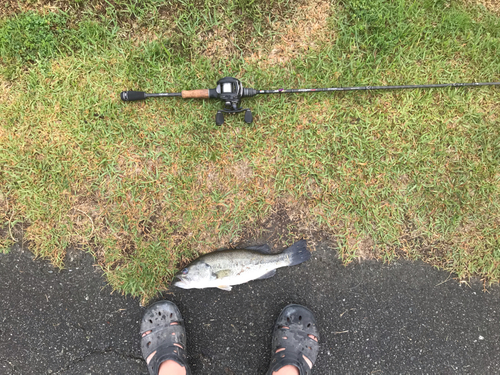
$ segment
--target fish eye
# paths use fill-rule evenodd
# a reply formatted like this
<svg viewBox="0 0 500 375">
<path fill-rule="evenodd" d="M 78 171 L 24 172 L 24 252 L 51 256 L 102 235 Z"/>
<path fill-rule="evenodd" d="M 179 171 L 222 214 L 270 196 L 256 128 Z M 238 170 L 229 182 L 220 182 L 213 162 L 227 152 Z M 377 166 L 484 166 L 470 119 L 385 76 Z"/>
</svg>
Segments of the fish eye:
<svg viewBox="0 0 500 375">
<path fill-rule="evenodd" d="M 180 272 L 184 275 L 188 274 L 189 270 L 186 268 L 185 268 Z"/>
</svg>

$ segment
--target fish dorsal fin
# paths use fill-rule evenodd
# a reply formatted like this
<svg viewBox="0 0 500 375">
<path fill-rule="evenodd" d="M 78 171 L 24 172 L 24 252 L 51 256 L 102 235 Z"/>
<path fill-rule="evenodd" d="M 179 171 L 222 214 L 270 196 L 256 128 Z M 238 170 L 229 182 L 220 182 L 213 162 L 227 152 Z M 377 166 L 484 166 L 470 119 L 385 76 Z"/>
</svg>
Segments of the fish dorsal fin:
<svg viewBox="0 0 500 375">
<path fill-rule="evenodd" d="M 234 272 L 229 269 L 224 269 L 215 273 L 215 275 L 217 279 L 221 279 L 229 276 Z"/>
<path fill-rule="evenodd" d="M 255 251 L 259 252 L 263 254 L 272 254 L 272 250 L 269 245 L 265 244 L 260 244 L 262 245 L 255 245 L 247 246 L 243 248 L 238 248 L 236 249 L 223 247 L 225 248 L 219 248 L 213 251 L 214 253 L 219 252 L 221 252 L 233 250 L 248 250 Z"/>
<path fill-rule="evenodd" d="M 220 248 L 216 249 L 213 251 L 214 253 L 224 251 L 232 250 L 233 249 L 226 247 L 222 247 L 224 248 Z"/>
<path fill-rule="evenodd" d="M 245 246 L 245 250 L 248 250 L 257 251 L 263 254 L 271 254 L 271 249 L 269 245 L 265 244 L 260 244 L 262 245 L 254 245 L 246 247 Z"/>
<path fill-rule="evenodd" d="M 232 287 L 228 285 L 219 285 L 221 286 L 217 286 L 217 288 L 222 289 L 220 290 L 231 291 L 232 289 Z"/>
</svg>

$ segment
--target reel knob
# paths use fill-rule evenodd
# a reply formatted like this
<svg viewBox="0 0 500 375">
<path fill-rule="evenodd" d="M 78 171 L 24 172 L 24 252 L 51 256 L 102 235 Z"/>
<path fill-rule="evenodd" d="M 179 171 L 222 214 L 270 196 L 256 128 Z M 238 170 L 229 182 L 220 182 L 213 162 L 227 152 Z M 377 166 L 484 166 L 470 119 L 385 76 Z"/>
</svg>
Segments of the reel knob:
<svg viewBox="0 0 500 375">
<path fill-rule="evenodd" d="M 217 126 L 221 126 L 224 122 L 224 117 L 222 112 L 220 111 L 218 111 L 216 115 L 215 120 Z"/>
<path fill-rule="evenodd" d="M 244 119 L 244 121 L 248 124 L 252 123 L 253 121 L 253 117 L 252 113 L 248 108 L 245 112 Z"/>
</svg>

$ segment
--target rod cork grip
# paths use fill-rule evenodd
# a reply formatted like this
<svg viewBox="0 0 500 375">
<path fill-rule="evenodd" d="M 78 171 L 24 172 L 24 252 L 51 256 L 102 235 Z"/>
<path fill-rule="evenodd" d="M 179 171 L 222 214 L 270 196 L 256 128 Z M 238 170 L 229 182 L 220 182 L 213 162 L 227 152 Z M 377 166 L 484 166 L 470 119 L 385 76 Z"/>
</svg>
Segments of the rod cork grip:
<svg viewBox="0 0 500 375">
<path fill-rule="evenodd" d="M 145 92 L 133 91 L 123 91 L 120 95 L 121 99 L 124 101 L 129 101 L 142 100 L 146 98 L 145 96 Z"/>
<path fill-rule="evenodd" d="M 209 89 L 201 89 L 197 90 L 183 90 L 181 93 L 182 98 L 190 98 L 203 99 L 207 99 L 210 97 L 209 94 Z"/>
</svg>

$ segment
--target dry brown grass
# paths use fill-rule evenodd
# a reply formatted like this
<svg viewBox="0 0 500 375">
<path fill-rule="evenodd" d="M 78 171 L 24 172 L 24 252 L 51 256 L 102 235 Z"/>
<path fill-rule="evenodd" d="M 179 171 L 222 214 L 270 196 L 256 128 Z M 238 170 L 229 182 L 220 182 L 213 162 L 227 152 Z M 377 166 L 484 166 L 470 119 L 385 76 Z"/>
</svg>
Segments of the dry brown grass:
<svg viewBox="0 0 500 375">
<path fill-rule="evenodd" d="M 307 2 L 297 8 L 292 16 L 288 19 L 275 22 L 271 27 L 276 36 L 273 39 L 273 43 L 270 50 L 260 49 L 250 57 L 253 60 L 258 60 L 264 65 L 270 65 L 281 64 L 295 58 L 299 57 L 308 50 L 319 48 L 321 44 L 334 42 L 335 34 L 328 28 L 328 19 L 334 11 L 330 1 L 320 0 L 321 1 L 307 0 Z"/>
<path fill-rule="evenodd" d="M 11 94 L 11 83 L 5 80 L 3 76 L 0 75 L 0 106 L 7 105 L 12 101 Z"/>
<path fill-rule="evenodd" d="M 230 56 L 236 52 L 235 44 L 236 32 L 234 31 L 228 31 L 229 26 L 227 24 L 221 27 L 215 27 L 211 30 L 202 35 L 199 36 L 202 41 L 202 45 L 204 50 L 203 55 L 211 58 L 213 57 L 218 58 L 221 56 Z"/>
<path fill-rule="evenodd" d="M 361 260 L 369 260 L 378 259 L 377 255 L 374 240 L 370 237 L 365 237 L 360 240 L 356 241 L 355 247 L 356 251 L 355 252 L 356 256 Z M 353 238 L 349 240 L 352 242 L 355 239 Z"/>
<path fill-rule="evenodd" d="M 492 12 L 496 14 L 500 14 L 500 1 L 496 0 L 464 0 L 465 4 L 478 5 L 482 5 L 487 9 Z"/>
</svg>

